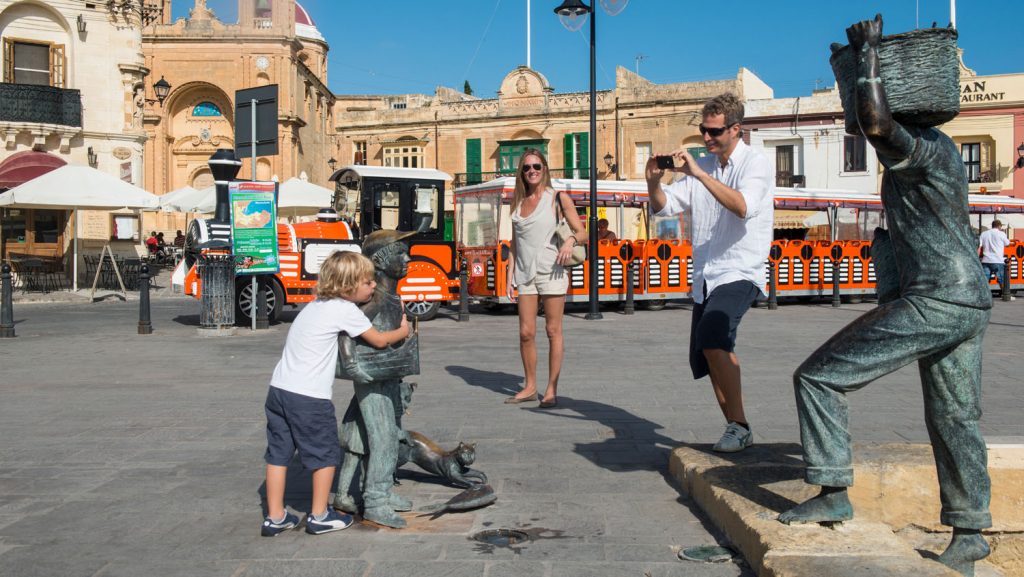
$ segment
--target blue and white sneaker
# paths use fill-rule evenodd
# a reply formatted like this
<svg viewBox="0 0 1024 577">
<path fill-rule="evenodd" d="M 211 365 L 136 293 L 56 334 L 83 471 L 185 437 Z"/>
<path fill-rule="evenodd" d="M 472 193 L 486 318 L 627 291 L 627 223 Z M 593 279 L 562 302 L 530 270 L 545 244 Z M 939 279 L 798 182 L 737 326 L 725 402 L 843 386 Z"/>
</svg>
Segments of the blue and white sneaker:
<svg viewBox="0 0 1024 577">
<path fill-rule="evenodd" d="M 352 525 L 354 521 L 353 517 L 347 514 L 339 513 L 331 507 L 328 507 L 326 516 L 321 520 L 317 520 L 311 515 L 307 516 L 306 527 L 306 532 L 313 535 L 317 535 L 344 529 Z"/>
<path fill-rule="evenodd" d="M 293 529 L 298 526 L 300 521 L 299 517 L 286 511 L 285 519 L 279 523 L 273 521 L 269 516 L 265 518 L 261 528 L 261 535 L 265 537 L 273 537 L 285 531 Z"/>
</svg>

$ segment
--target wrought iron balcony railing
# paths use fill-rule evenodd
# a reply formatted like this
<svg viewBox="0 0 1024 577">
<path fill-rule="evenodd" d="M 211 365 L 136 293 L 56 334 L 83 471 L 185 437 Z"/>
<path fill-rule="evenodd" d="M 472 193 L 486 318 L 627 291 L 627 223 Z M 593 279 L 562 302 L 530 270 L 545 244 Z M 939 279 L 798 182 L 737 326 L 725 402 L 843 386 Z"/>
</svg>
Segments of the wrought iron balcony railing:
<svg viewBox="0 0 1024 577">
<path fill-rule="evenodd" d="M 0 122 L 21 122 L 42 123 L 76 127 L 82 127 L 82 105 L 80 91 L 75 89 L 64 89 L 47 86 L 9 83 L 0 83 Z"/>
</svg>

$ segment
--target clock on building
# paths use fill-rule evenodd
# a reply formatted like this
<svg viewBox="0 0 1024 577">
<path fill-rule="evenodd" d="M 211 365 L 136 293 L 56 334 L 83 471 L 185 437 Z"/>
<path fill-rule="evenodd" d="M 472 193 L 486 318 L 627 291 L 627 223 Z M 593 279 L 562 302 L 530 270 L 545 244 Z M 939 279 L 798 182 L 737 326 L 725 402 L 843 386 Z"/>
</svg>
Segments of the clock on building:
<svg viewBox="0 0 1024 577">
<path fill-rule="evenodd" d="M 269 59 L 265 56 L 260 56 L 256 58 L 255 63 L 257 69 L 262 70 L 267 70 L 269 67 Z"/>
</svg>

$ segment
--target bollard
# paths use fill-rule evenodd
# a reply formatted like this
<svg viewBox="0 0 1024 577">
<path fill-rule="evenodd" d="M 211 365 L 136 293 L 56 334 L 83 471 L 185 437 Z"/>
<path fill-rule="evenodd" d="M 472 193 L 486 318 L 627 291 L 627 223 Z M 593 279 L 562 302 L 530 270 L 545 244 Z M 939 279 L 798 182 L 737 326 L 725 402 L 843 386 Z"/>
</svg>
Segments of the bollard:
<svg viewBox="0 0 1024 577">
<path fill-rule="evenodd" d="M 626 266 L 626 294 L 623 312 L 626 315 L 632 315 L 635 313 L 634 290 L 634 267 L 632 262 Z"/>
<path fill-rule="evenodd" d="M 833 288 L 831 305 L 835 308 L 839 308 L 841 303 L 840 288 L 840 275 L 839 277 L 840 261 L 833 260 Z"/>
<path fill-rule="evenodd" d="M 1003 273 L 1000 279 L 1001 295 L 1001 300 L 1007 302 L 1013 300 L 1009 284 L 1009 275 L 1010 271 L 1008 262 L 1004 266 Z"/>
<path fill-rule="evenodd" d="M 840 307 L 841 302 L 840 289 L 840 274 L 839 272 L 842 261 L 842 248 L 838 245 L 834 245 L 831 249 L 831 256 L 833 268 L 833 284 L 832 307 L 836 308 Z"/>
<path fill-rule="evenodd" d="M 257 275 L 257 290 L 256 297 L 254 301 L 255 313 L 255 329 L 260 330 L 269 329 L 270 325 L 267 308 L 267 302 L 266 283 L 263 276 Z"/>
<path fill-rule="evenodd" d="M 233 255 L 200 254 L 198 260 L 198 270 L 202 287 L 202 293 L 200 317 L 200 324 L 201 328 L 216 329 L 234 326 L 235 320 L 235 267 Z"/>
<path fill-rule="evenodd" d="M 458 322 L 464 322 L 469 320 L 469 307 L 468 284 L 468 260 L 462 259 L 460 264 L 461 268 L 460 273 L 459 302 Z"/>
<path fill-rule="evenodd" d="M 0 300 L 0 338 L 12 338 L 16 337 L 13 319 L 13 299 L 11 267 L 8 263 L 4 263 L 0 269 Z"/>
<path fill-rule="evenodd" d="M 777 283 L 776 264 L 774 260 L 769 260 L 769 281 L 768 304 L 768 310 L 778 310 L 777 291 Z"/>
<path fill-rule="evenodd" d="M 150 284 L 149 265 L 143 264 L 140 271 L 139 280 L 140 285 L 139 290 L 140 312 L 139 311 L 138 334 L 143 335 L 152 334 L 153 331 L 151 322 L 150 309 L 150 300 L 149 296 Z"/>
</svg>

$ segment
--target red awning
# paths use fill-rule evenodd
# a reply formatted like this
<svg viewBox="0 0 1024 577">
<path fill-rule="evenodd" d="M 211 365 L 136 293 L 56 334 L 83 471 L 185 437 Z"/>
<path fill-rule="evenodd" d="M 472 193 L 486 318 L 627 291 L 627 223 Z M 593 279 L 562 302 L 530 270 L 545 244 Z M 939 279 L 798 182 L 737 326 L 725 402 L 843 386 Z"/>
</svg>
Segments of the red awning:
<svg viewBox="0 0 1024 577">
<path fill-rule="evenodd" d="M 67 164 L 63 159 L 48 153 L 29 150 L 17 153 L 0 162 L 0 190 L 8 189 L 17 186 Z"/>
</svg>

